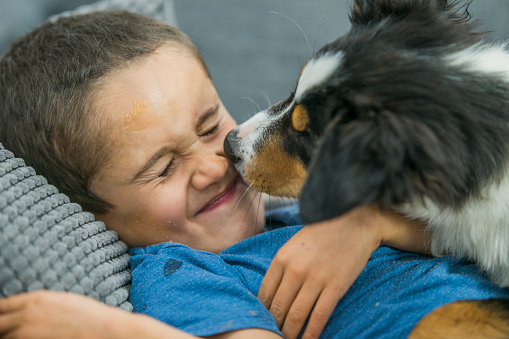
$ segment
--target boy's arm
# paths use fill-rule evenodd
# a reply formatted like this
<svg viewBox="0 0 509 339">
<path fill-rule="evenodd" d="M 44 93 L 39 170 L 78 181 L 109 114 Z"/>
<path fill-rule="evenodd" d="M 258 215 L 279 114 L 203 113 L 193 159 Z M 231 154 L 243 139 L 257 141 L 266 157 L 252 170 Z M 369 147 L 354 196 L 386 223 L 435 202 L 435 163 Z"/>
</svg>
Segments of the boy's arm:
<svg viewBox="0 0 509 339">
<path fill-rule="evenodd" d="M 156 339 L 164 338 L 185 339 L 197 338 L 158 321 L 145 315 L 131 313 L 109 306 L 87 297 L 73 293 L 49 291 L 35 291 L 0 299 L 0 338 L 56 339 L 72 338 L 77 339 L 137 338 Z"/>
<path fill-rule="evenodd" d="M 405 250 L 426 253 L 429 236 L 422 225 L 415 221 L 409 220 L 397 213 L 390 211 L 385 211 L 372 207 L 361 207 L 337 218 L 304 227 L 282 247 L 275 257 L 262 283 L 258 297 L 274 316 L 285 338 L 296 338 L 309 316 L 304 338 L 318 338 L 339 300 L 347 291 L 364 268 L 372 253 L 381 243 Z"/>
<path fill-rule="evenodd" d="M 374 216 L 379 220 L 376 224 L 372 224 L 376 231 L 380 232 L 380 243 L 389 246 L 415 253 L 430 254 L 431 232 L 426 230 L 426 226 L 419 221 L 409 219 L 399 213 L 392 211 L 381 211 L 377 209 L 373 209 Z"/>
<path fill-rule="evenodd" d="M 159 339 L 163 338 L 180 339 L 192 339 L 197 337 L 193 336 L 145 315 L 132 313 L 108 306 L 90 298 L 71 293 L 48 291 L 36 291 L 0 299 L 0 338 L 56 339 L 66 339 L 70 338 L 79 339 L 141 339 Z M 282 337 L 270 331 L 258 329 L 247 329 L 234 331 L 211 337 L 215 339 L 277 339 Z"/>
<path fill-rule="evenodd" d="M 268 330 L 251 328 L 252 329 L 246 329 L 229 332 L 208 337 L 206 338 L 215 339 L 281 339 L 281 337 L 277 334 Z"/>
</svg>

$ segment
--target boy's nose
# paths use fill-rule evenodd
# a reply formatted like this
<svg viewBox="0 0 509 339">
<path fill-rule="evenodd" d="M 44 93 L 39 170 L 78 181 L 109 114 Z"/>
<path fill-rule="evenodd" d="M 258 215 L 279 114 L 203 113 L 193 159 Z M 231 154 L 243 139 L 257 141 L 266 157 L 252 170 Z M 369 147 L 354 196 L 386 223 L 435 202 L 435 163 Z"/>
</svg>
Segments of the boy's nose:
<svg viewBox="0 0 509 339">
<path fill-rule="evenodd" d="M 199 159 L 199 162 L 196 169 L 194 174 L 192 183 L 195 188 L 199 190 L 204 189 L 208 186 L 214 183 L 219 182 L 223 179 L 226 174 L 229 164 L 228 160 L 224 155 L 216 154 L 212 155 L 208 155 L 202 154 Z"/>
</svg>

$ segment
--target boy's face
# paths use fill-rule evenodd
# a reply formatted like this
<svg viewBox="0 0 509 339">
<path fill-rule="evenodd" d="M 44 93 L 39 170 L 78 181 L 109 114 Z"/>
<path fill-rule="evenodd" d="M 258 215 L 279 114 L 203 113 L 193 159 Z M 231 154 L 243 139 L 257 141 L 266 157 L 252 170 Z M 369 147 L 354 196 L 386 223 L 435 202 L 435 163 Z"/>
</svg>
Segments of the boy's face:
<svg viewBox="0 0 509 339">
<path fill-rule="evenodd" d="M 102 82 L 95 95 L 95 112 L 107 117 L 110 139 L 113 150 L 111 158 L 94 179 L 91 190 L 115 206 L 110 212 L 96 215 L 97 219 L 105 222 L 108 228 L 117 231 L 121 239 L 131 246 L 142 246 L 171 241 L 184 244 L 193 248 L 217 253 L 239 241 L 262 231 L 264 226 L 263 203 L 256 191 L 248 189 L 225 156 L 223 146 L 225 136 L 236 124 L 221 102 L 212 83 L 198 61 L 188 53 L 176 51 L 167 47 L 162 47 L 152 54 L 133 64 L 110 75 Z"/>
</svg>

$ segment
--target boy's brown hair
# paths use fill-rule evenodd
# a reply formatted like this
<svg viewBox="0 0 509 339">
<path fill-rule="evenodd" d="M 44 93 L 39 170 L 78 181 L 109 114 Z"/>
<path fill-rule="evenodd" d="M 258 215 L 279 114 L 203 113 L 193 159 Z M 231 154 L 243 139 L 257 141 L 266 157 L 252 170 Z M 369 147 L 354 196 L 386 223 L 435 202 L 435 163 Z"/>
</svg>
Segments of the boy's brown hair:
<svg viewBox="0 0 509 339">
<path fill-rule="evenodd" d="M 206 67 L 198 51 L 189 38 L 177 29 L 147 17 L 123 11 L 113 12 L 99 12 L 58 19 L 55 23 L 48 22 L 37 28 L 15 42 L 0 60 L 0 142 L 17 156 L 22 158 L 40 174 L 44 175 L 48 181 L 88 211 L 103 213 L 113 206 L 100 198 L 89 189 L 91 181 L 110 156 L 105 119 L 92 109 L 97 84 L 107 74 L 155 51 L 159 46 L 168 45 L 189 53 L 200 61 L 208 75 Z"/>
</svg>

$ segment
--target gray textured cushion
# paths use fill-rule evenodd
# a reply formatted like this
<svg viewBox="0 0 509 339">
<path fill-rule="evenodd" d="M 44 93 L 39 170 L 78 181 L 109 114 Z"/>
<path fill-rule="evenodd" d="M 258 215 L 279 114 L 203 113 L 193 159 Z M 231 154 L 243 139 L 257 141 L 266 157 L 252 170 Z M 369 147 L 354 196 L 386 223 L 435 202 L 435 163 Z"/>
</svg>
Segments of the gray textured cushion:
<svg viewBox="0 0 509 339">
<path fill-rule="evenodd" d="M 81 206 L 71 202 L 67 196 L 62 194 L 43 177 L 36 174 L 33 168 L 26 166 L 22 159 L 17 158 L 0 144 L 0 297 L 38 289 L 44 289 L 69 291 L 89 296 L 110 305 L 130 311 L 132 307 L 128 300 L 131 277 L 127 244 L 119 241 L 116 232 L 106 230 L 103 222 L 95 221 L 93 215 L 82 211 Z"/>
</svg>

